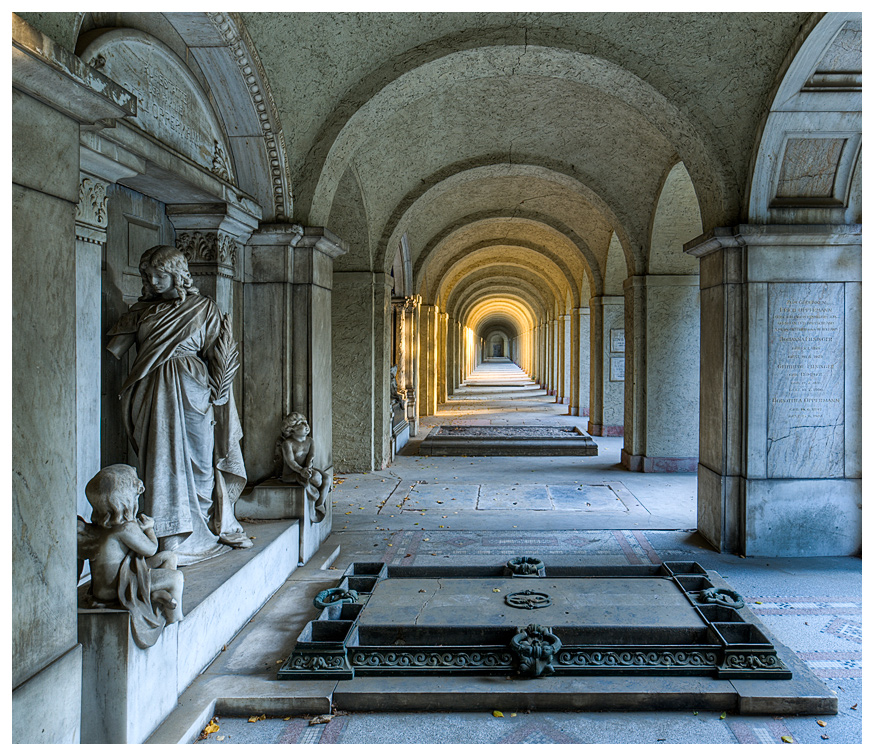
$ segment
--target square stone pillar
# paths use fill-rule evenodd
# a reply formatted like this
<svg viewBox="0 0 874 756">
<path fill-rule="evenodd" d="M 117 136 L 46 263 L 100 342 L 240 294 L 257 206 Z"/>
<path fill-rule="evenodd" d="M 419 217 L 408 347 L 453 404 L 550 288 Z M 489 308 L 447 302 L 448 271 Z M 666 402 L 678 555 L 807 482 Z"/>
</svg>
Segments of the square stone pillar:
<svg viewBox="0 0 874 756">
<path fill-rule="evenodd" d="M 439 317 L 438 308 L 434 305 L 422 304 L 420 310 L 419 349 L 420 371 L 420 395 L 419 412 L 420 416 L 434 416 L 437 411 L 437 361 L 439 324 Z"/>
<path fill-rule="evenodd" d="M 571 344 L 572 356 L 576 356 L 576 365 L 572 363 L 571 370 L 572 392 L 569 414 L 584 417 L 589 416 L 590 380 L 590 322 L 589 307 L 580 307 L 573 310 L 571 317 L 571 327 L 572 335 Z"/>
<path fill-rule="evenodd" d="M 449 342 L 448 313 L 438 313 L 438 337 L 436 359 L 437 381 L 437 400 L 438 404 L 447 402 L 447 365 L 449 361 Z"/>
<path fill-rule="evenodd" d="M 624 440 L 622 463 L 628 470 L 648 472 L 694 472 L 698 467 L 698 383 L 700 343 L 699 334 L 699 278 L 695 275 L 648 275 L 631 277 L 625 281 L 625 333 L 633 336 L 626 340 L 626 378 Z"/>
<path fill-rule="evenodd" d="M 861 543 L 861 226 L 744 226 L 721 228 L 685 246 L 686 251 L 700 258 L 701 316 L 701 355 L 700 432 L 698 478 L 698 529 L 718 549 L 753 556 L 813 556 L 858 554 Z"/>
<path fill-rule="evenodd" d="M 563 335 L 562 342 L 562 364 L 563 364 L 561 397 L 563 404 L 570 404 L 572 395 L 571 374 L 572 352 L 572 326 L 571 322 L 572 318 L 571 314 L 561 315 L 561 330 Z"/>
<path fill-rule="evenodd" d="M 590 357 L 591 363 L 590 398 L 588 432 L 594 436 L 623 436 L 624 418 L 625 350 L 624 296 L 601 296 L 592 298 L 589 303 L 591 323 L 590 338 Z"/>
<path fill-rule="evenodd" d="M 246 248 L 243 284 L 243 335 L 241 354 L 243 381 L 243 451 L 250 483 L 267 479 L 274 473 L 275 446 L 283 416 L 294 411 L 303 413 L 309 421 L 314 445 L 314 466 L 333 476 L 332 421 L 332 360 L 331 321 L 333 260 L 346 251 L 346 245 L 324 228 L 304 228 L 295 224 L 264 224 L 252 235 Z M 301 517 L 301 559 L 305 561 L 331 531 L 331 498 L 329 494 L 326 504 L 328 514 L 320 524 Z"/>
<path fill-rule="evenodd" d="M 77 240 L 76 215 L 82 184 L 79 160 L 80 128 L 98 128 L 101 119 L 121 119 L 136 112 L 136 97 L 12 14 L 11 287 L 12 332 L 11 349 L 12 462 L 10 520 L 12 534 L 11 575 L 15 593 L 11 606 L 11 742 L 16 743 L 79 743 L 81 730 L 82 652 L 77 637 L 76 554 L 76 512 L 79 493 L 87 482 L 79 478 L 94 462 L 90 456 L 80 472 L 77 391 L 83 380 L 93 380 L 93 375 L 78 372 L 79 306 L 86 315 L 93 314 L 94 299 L 100 295 L 91 280 L 99 238 L 93 232 L 83 233 L 85 248 Z M 82 322 L 83 347 L 90 353 L 94 338 L 93 323 Z M 94 393 L 88 393 L 86 416 L 93 408 Z M 93 428 L 88 427 L 84 439 L 93 440 Z"/>
</svg>

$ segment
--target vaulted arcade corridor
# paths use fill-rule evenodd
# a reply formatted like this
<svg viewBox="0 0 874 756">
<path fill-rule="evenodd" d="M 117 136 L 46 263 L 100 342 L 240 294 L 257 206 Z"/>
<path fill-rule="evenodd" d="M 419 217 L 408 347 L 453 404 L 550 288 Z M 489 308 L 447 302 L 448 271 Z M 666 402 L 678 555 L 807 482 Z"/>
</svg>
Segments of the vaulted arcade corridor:
<svg viewBox="0 0 874 756">
<path fill-rule="evenodd" d="M 430 13 L 158 12 L 117 10 L 12 13 L 12 697 L 14 742 L 191 742 L 210 720 L 253 705 L 274 716 L 326 712 L 343 700 L 343 685 L 275 679 L 276 659 L 288 655 L 288 629 L 306 626 L 315 594 L 353 562 L 404 567 L 490 563 L 533 551 L 560 564 L 658 565 L 677 558 L 733 573 L 762 615 L 775 614 L 781 640 L 799 652 L 797 679 L 819 693 L 782 699 L 835 718 L 847 741 L 858 737 L 859 556 L 862 542 L 862 22 L 860 13 Z M 419 453 L 432 427 L 580 427 L 599 447 L 598 456 L 434 457 Z M 776 729 L 754 720 L 684 731 L 686 739 L 743 742 Z M 404 682 L 355 689 L 357 706 L 404 707 Z M 746 694 L 713 680 L 711 702 L 741 709 Z M 592 709 L 604 699 L 583 688 L 549 705 Z M 485 700 L 475 682 L 453 705 Z M 547 725 L 504 738 L 551 738 Z M 278 739 L 307 740 L 294 722 Z M 838 694 L 820 680 L 846 682 Z M 818 738 L 805 724 L 791 734 Z"/>
</svg>

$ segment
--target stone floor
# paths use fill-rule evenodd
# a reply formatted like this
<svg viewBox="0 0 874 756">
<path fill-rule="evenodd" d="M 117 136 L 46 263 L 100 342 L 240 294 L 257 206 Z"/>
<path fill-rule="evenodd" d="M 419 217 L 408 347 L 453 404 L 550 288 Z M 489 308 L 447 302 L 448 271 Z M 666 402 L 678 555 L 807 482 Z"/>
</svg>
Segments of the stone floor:
<svg viewBox="0 0 874 756">
<path fill-rule="evenodd" d="M 503 388 L 487 374 L 458 391 L 433 417 L 424 418 L 418 435 L 390 468 L 372 474 L 339 476 L 335 490 L 334 533 L 323 552 L 339 544 L 340 554 L 329 570 L 319 571 L 317 559 L 295 573 L 186 693 L 191 702 L 220 689 L 234 714 L 216 716 L 217 730 L 196 740 L 200 744 L 290 743 L 307 744 L 468 743 L 477 744 L 650 743 L 862 743 L 862 567 L 860 558 L 756 559 L 716 553 L 695 533 L 696 475 L 627 473 L 619 464 L 622 439 L 599 438 L 599 456 L 584 458 L 426 458 L 415 456 L 416 446 L 435 424 L 577 424 L 586 419 L 568 416 L 567 409 L 539 389 L 503 374 Z M 279 711 L 268 696 L 275 696 L 275 671 L 293 647 L 298 628 L 315 614 L 310 602 L 317 591 L 332 585 L 351 561 L 383 561 L 392 565 L 475 564 L 493 564 L 518 555 L 535 555 L 549 564 L 656 564 L 668 560 L 693 560 L 723 575 L 776 637 L 798 654 L 838 697 L 839 714 L 825 716 L 743 716 L 723 711 L 581 712 L 534 712 L 492 709 L 466 712 L 343 713 L 310 725 L 314 715 L 326 714 L 325 699 L 314 682 L 310 710 Z M 174 742 L 173 722 L 166 723 L 149 742 Z"/>
</svg>

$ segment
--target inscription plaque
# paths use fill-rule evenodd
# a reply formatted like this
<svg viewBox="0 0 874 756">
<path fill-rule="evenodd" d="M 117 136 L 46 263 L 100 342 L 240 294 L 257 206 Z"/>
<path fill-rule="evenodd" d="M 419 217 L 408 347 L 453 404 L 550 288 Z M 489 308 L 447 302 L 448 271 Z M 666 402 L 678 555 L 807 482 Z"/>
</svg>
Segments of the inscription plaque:
<svg viewBox="0 0 874 756">
<path fill-rule="evenodd" d="M 134 29 L 112 29 L 97 36 L 81 54 L 81 58 L 137 96 L 137 115 L 129 121 L 200 165 L 214 172 L 217 151 L 224 157 L 230 154 L 223 133 L 208 98 L 195 78 L 175 53 L 154 37 Z"/>
<path fill-rule="evenodd" d="M 620 352 L 624 353 L 625 349 L 625 331 L 623 327 L 622 329 L 611 329 L 610 334 L 610 352 Z"/>
<path fill-rule="evenodd" d="M 625 358 L 614 357 L 610 359 L 610 381 L 624 381 L 625 377 Z"/>
<path fill-rule="evenodd" d="M 771 283 L 769 289 L 768 346 L 769 350 L 768 389 L 768 430 L 767 471 L 770 478 L 842 477 L 844 464 L 844 285 L 837 283 Z"/>
</svg>

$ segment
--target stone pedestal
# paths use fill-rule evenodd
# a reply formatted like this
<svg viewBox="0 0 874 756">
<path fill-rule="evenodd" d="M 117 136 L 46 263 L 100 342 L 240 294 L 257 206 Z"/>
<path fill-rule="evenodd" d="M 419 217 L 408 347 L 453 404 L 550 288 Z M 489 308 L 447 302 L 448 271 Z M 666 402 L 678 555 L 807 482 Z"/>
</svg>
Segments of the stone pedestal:
<svg viewBox="0 0 874 756">
<path fill-rule="evenodd" d="M 625 333 L 634 335 L 626 343 L 625 365 L 628 376 L 625 404 L 624 445 L 621 462 L 628 470 L 647 472 L 695 472 L 698 463 L 699 323 L 699 280 L 697 275 L 648 275 L 631 277 L 625 281 Z"/>
<path fill-rule="evenodd" d="M 701 359 L 700 450 L 698 470 L 698 531 L 719 549 L 757 556 L 849 555 L 859 552 L 861 544 L 861 226 L 751 226 L 718 229 L 685 249 L 700 258 L 701 314 Z"/>
<path fill-rule="evenodd" d="M 625 345 L 624 298 L 617 296 L 601 296 L 590 299 L 590 316 L 591 320 L 590 339 L 591 376 L 588 433 L 595 436 L 623 436 L 624 419 Z"/>
<path fill-rule="evenodd" d="M 307 502 L 304 488 L 297 484 L 284 482 L 278 479 L 271 479 L 259 484 L 241 496 L 237 503 L 235 511 L 238 518 L 248 518 L 260 520 L 297 520 L 299 524 L 299 558 L 301 564 L 305 564 L 316 552 L 321 544 L 330 534 L 332 527 L 332 509 L 330 505 L 331 495 L 326 499 L 327 509 L 324 519 L 319 522 L 314 522 L 312 517 L 313 505 Z M 329 476 L 333 476 L 333 468 L 325 472 Z"/>
<path fill-rule="evenodd" d="M 176 706 L 180 695 L 251 617 L 285 581 L 298 565 L 298 527 L 296 522 L 247 525 L 247 532 L 255 538 L 255 547 L 234 552 L 184 568 L 183 620 L 165 628 L 155 645 L 145 649 L 136 646 L 130 631 L 130 615 L 126 610 L 103 609 L 80 609 L 78 615 L 78 633 L 83 652 L 82 711 L 81 743 L 142 743 Z"/>
</svg>

